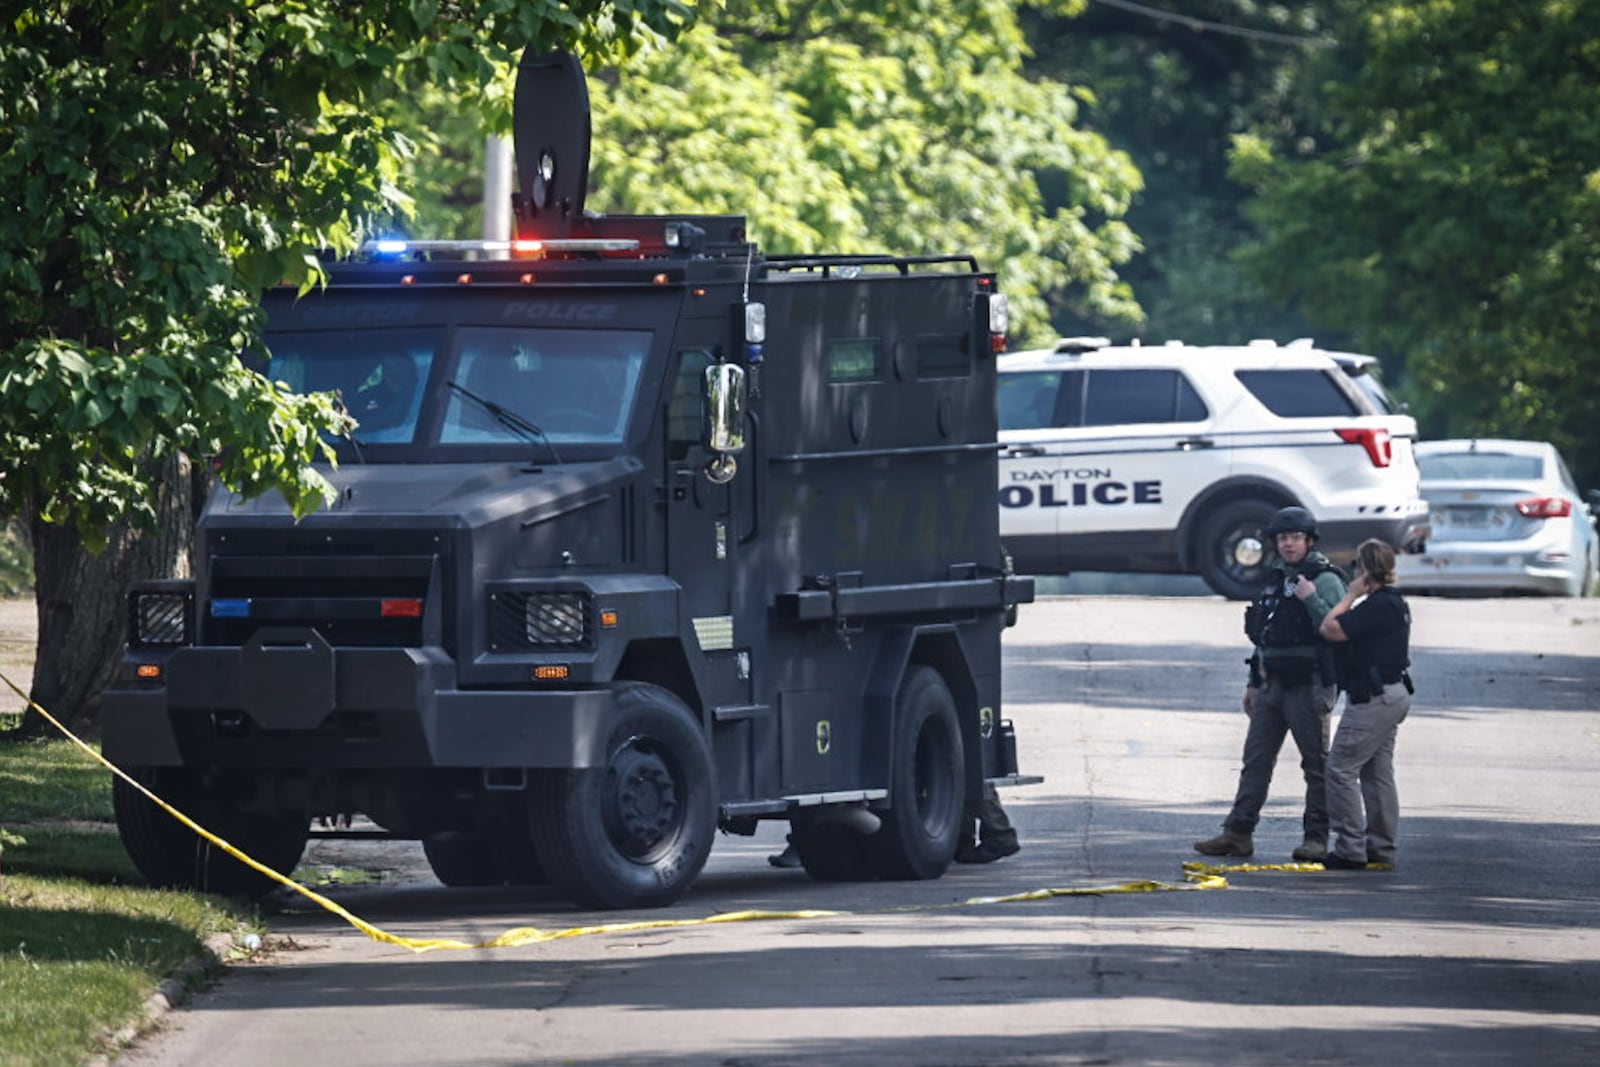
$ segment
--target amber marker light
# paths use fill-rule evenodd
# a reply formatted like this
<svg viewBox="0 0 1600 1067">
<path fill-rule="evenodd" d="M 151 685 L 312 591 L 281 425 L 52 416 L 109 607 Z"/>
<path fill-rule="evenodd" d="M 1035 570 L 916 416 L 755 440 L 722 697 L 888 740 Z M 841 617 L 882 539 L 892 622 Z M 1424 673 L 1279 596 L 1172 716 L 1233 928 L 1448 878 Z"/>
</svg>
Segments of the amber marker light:
<svg viewBox="0 0 1600 1067">
<path fill-rule="evenodd" d="M 401 285 L 414 285 L 416 280 L 415 275 L 411 274 L 406 274 L 401 277 L 400 282 Z"/>
<path fill-rule="evenodd" d="M 159 679 L 162 675 L 162 666 L 154 664 L 139 664 L 136 669 L 136 677 L 143 679 L 152 680 Z"/>
<path fill-rule="evenodd" d="M 559 665 L 541 665 L 533 668 L 533 678 L 537 680 L 567 680 L 570 676 L 570 667 L 564 664 Z"/>
<path fill-rule="evenodd" d="M 525 273 L 520 276 L 520 282 L 525 285 L 534 284 L 536 280 L 535 274 L 529 273 Z"/>
<path fill-rule="evenodd" d="M 606 609 L 599 612 L 599 620 L 602 628 L 614 628 L 618 622 L 618 614 L 616 610 Z"/>
<path fill-rule="evenodd" d="M 458 276 L 456 280 L 458 284 L 467 285 L 472 283 L 474 277 L 469 273 L 463 273 Z"/>
<path fill-rule="evenodd" d="M 666 273 L 658 273 L 653 276 L 652 280 L 653 284 L 660 285 L 667 285 L 670 279 Z"/>
</svg>

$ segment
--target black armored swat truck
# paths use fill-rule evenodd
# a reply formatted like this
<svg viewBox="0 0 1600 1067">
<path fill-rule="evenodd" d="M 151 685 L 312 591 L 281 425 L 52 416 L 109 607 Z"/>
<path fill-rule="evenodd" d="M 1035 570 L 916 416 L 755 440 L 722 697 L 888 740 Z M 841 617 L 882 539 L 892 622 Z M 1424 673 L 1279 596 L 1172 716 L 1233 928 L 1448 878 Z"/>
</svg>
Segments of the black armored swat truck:
<svg viewBox="0 0 1600 1067">
<path fill-rule="evenodd" d="M 996 353 L 1005 347 L 1006 301 L 970 256 L 762 255 L 739 216 L 616 217 L 583 213 L 590 131 L 583 73 L 571 56 L 526 56 L 518 81 L 516 236 L 510 243 L 378 243 L 361 262 L 331 264 L 325 290 L 270 292 L 267 373 L 298 391 L 337 390 L 360 425 L 337 445 L 336 504 L 297 523 L 280 497 L 213 496 L 200 522 L 194 581 L 144 583 L 131 593 L 126 661 L 103 703 L 104 753 L 192 818 L 277 871 L 291 870 L 312 833 L 419 839 L 439 880 L 454 886 L 549 882 L 576 904 L 604 908 L 656 907 L 677 900 L 703 868 L 717 830 L 751 835 L 760 819 L 786 819 L 805 869 L 820 880 L 936 878 L 952 860 L 967 803 L 989 782 L 1018 782 L 1015 746 L 1001 713 L 1000 637 L 1009 613 L 1032 596 L 1031 579 L 1009 576 L 997 532 Z M 205 843 L 120 780 L 114 788 L 118 825 L 130 857 L 152 882 L 248 893 L 272 883 Z"/>
</svg>

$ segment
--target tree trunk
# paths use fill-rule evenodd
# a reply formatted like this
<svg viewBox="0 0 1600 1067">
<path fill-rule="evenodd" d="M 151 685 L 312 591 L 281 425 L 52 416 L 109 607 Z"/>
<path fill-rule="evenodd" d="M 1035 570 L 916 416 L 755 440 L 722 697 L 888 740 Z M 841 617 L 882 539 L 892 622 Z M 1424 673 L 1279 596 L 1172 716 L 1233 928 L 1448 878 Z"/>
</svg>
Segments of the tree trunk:
<svg viewBox="0 0 1600 1067">
<path fill-rule="evenodd" d="M 134 581 L 152 578 L 178 577 L 188 575 L 197 485 L 186 457 L 164 463 L 151 472 L 160 479 L 155 494 L 156 523 L 148 529 L 121 527 L 111 531 L 106 548 L 96 555 L 84 548 L 77 525 L 45 523 L 35 515 L 31 520 L 38 630 L 31 700 L 76 733 L 96 732 L 101 692 L 115 676 L 125 638 L 126 594 Z M 12 738 L 47 736 L 55 731 L 30 707 Z"/>
</svg>

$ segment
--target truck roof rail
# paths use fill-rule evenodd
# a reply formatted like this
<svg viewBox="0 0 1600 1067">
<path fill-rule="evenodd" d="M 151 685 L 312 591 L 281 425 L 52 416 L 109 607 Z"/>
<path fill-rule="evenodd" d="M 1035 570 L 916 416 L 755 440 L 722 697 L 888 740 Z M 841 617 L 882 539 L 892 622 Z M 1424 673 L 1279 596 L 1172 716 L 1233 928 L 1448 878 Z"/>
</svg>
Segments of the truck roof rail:
<svg viewBox="0 0 1600 1067">
<path fill-rule="evenodd" d="M 975 257 L 969 254 L 902 256 L 882 254 L 794 254 L 790 255 L 769 255 L 765 257 L 765 265 L 769 270 L 821 272 L 825 277 L 836 271 L 845 276 L 856 276 L 864 268 L 891 268 L 902 275 L 909 274 L 916 267 L 959 264 L 972 273 L 978 273 L 980 269 Z"/>
</svg>

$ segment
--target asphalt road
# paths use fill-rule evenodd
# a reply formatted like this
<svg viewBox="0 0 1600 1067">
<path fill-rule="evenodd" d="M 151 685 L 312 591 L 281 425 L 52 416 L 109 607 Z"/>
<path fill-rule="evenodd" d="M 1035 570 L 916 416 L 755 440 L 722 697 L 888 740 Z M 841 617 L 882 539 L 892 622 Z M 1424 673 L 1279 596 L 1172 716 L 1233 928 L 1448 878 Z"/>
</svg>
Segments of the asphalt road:
<svg viewBox="0 0 1600 1067">
<path fill-rule="evenodd" d="M 1024 767 L 1048 781 L 1006 794 L 1025 849 L 992 867 L 957 867 L 938 882 L 824 886 L 763 861 L 782 844 L 779 824 L 754 839 L 723 837 L 697 887 L 672 909 L 626 915 L 578 912 L 539 890 L 444 890 L 430 880 L 411 845 L 353 857 L 350 846 L 318 844 L 311 860 L 392 866 L 396 883 L 333 891 L 349 909 L 396 935 L 484 941 L 516 926 L 555 930 L 630 919 L 694 919 L 745 909 L 830 909 L 839 916 L 605 932 L 504 949 L 417 954 L 369 939 L 337 919 L 287 902 L 261 960 L 236 966 L 118 1062 L 139 1065 L 425 1064 L 866 1065 L 1537 1063 L 1600 1063 L 1600 803 L 1600 601 L 1415 600 L 1414 663 L 1419 690 L 1396 754 L 1404 815 L 1397 871 L 1230 873 L 1226 889 L 1065 895 L 1014 903 L 973 903 L 974 899 L 1042 889 L 1114 889 L 1136 879 L 1180 886 L 1192 839 L 1213 833 L 1232 797 L 1243 733 L 1241 606 L 1213 598 L 1074 597 L 1032 604 L 1007 638 L 1006 713 L 1016 721 Z M 1298 839 L 1300 779 L 1290 743 L 1257 839 L 1257 862 L 1285 862 Z"/>
</svg>

